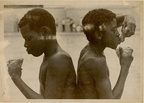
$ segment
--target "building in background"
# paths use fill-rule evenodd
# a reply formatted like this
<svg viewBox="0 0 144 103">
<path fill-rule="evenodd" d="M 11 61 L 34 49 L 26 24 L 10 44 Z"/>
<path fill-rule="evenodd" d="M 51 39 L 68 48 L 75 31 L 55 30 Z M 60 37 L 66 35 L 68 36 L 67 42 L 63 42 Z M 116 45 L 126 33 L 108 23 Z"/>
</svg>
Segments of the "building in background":
<svg viewBox="0 0 144 103">
<path fill-rule="evenodd" d="M 80 22 L 86 13 L 90 10 L 98 8 L 105 8 L 111 10 L 115 13 L 119 15 L 124 14 L 131 14 L 135 17 L 137 26 L 136 30 L 137 29 L 141 28 L 139 27 L 140 21 L 139 13 L 135 8 L 137 7 L 131 6 L 106 6 L 108 7 L 103 6 L 97 7 L 99 6 L 87 7 L 82 7 L 62 6 L 58 6 L 40 5 L 4 5 L 5 12 L 6 11 L 7 11 L 4 16 L 4 31 L 5 33 L 14 32 L 19 32 L 18 26 L 17 25 L 22 16 L 29 10 L 36 7 L 41 7 L 49 11 L 54 17 L 56 21 L 57 25 L 57 30 L 58 32 L 62 32 L 62 19 L 65 18 L 71 18 L 73 20 L 76 31 L 79 31 L 79 28 L 81 32 L 81 22 Z M 70 32 L 70 27 L 69 25 L 65 25 L 65 30 L 66 32 Z M 78 27 L 78 30 L 77 29 Z"/>
</svg>

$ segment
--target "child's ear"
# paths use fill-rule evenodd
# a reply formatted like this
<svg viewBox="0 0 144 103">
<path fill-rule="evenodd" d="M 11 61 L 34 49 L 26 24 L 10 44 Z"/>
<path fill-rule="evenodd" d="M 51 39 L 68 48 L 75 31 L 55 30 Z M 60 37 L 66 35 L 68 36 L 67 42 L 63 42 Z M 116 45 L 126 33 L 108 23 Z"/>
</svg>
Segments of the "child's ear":
<svg viewBox="0 0 144 103">
<path fill-rule="evenodd" d="M 48 28 L 45 26 L 44 26 L 40 28 L 39 34 L 40 35 L 39 38 L 41 40 L 47 39 L 46 38 L 48 35 L 47 31 L 48 33 Z"/>
<path fill-rule="evenodd" d="M 97 31 L 94 33 L 95 38 L 99 40 L 101 40 L 102 36 L 102 33 Z"/>
<path fill-rule="evenodd" d="M 50 29 L 48 27 L 44 26 L 40 28 L 40 33 L 43 34 L 41 35 L 45 37 L 49 35 Z"/>
</svg>

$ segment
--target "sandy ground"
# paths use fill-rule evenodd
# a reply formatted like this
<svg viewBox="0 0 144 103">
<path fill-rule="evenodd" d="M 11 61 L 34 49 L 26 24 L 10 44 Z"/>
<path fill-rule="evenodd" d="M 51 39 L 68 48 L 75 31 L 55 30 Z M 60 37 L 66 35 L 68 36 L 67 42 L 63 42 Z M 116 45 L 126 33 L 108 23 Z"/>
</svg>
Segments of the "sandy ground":
<svg viewBox="0 0 144 103">
<path fill-rule="evenodd" d="M 10 59 L 19 58 L 24 58 L 23 66 L 22 67 L 23 69 L 22 74 L 22 78 L 26 84 L 34 90 L 34 91 L 39 92 L 39 82 L 38 78 L 39 74 L 39 68 L 42 61 L 42 56 L 40 57 L 33 57 L 32 55 L 28 55 L 25 50 L 24 46 L 23 48 L 24 41 L 21 37 L 19 33 L 8 33 L 10 34 L 6 34 L 5 39 L 9 43 L 7 47 L 5 49 L 5 53 L 6 61 Z M 141 100 L 142 96 L 141 94 L 142 92 L 141 81 L 142 83 L 142 71 L 140 62 L 141 62 L 142 57 L 140 54 L 140 35 L 138 31 L 137 31 L 135 35 L 133 37 L 126 39 L 126 41 L 120 45 L 123 47 L 124 46 L 129 46 L 133 48 L 134 50 L 133 54 L 134 58 L 134 60 L 132 63 L 129 73 L 128 78 L 127 78 L 124 90 L 122 97 L 123 100 Z M 85 37 L 82 33 L 58 33 L 57 35 L 58 41 L 62 48 L 70 54 L 73 60 L 74 66 L 75 66 L 75 70 L 77 70 L 77 62 L 79 55 L 80 51 L 87 43 L 87 41 Z M 118 78 L 120 68 L 118 59 L 114 50 L 108 48 L 108 49 L 105 50 L 105 54 L 107 57 L 107 63 L 109 67 L 110 71 L 110 78 L 112 86 L 113 88 Z M 7 73 L 5 75 L 5 82 L 7 86 L 5 88 L 5 93 L 4 98 L 5 96 L 6 101 L 20 101 L 27 100 L 14 84 Z M 7 68 L 5 68 L 4 71 L 7 71 Z"/>
</svg>

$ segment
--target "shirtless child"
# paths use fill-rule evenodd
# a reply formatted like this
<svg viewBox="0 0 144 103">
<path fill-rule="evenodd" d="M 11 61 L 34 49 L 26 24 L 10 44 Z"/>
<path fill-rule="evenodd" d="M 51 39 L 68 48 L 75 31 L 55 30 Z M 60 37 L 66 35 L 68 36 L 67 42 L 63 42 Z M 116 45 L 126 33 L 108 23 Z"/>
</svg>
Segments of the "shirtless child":
<svg viewBox="0 0 144 103">
<path fill-rule="evenodd" d="M 117 55 L 118 53 L 121 68 L 120 70 L 120 74 L 116 84 L 114 88 L 112 90 L 109 75 L 109 70 L 107 66 L 106 59 L 106 58 L 103 52 L 107 46 L 108 47 L 114 49 L 116 49 L 118 44 L 119 44 L 123 41 L 125 37 L 129 37 L 134 34 L 135 28 L 135 24 L 127 19 L 127 16 L 116 17 L 116 15 L 112 12 L 108 10 L 104 9 L 96 9 L 87 13 L 84 17 L 82 21 L 84 34 L 86 35 L 87 39 L 89 42 L 84 48 L 81 52 L 79 59 L 78 66 L 78 94 L 78 98 L 85 99 L 116 99 L 121 98 L 122 93 L 124 88 L 124 86 L 129 70 L 131 63 L 133 60 L 132 54 L 133 50 L 131 48 L 127 48 L 123 49 L 124 48 L 119 48 L 119 50 L 117 50 Z M 122 30 L 123 36 L 119 34 L 117 28 L 123 25 Z"/>
<path fill-rule="evenodd" d="M 9 63 L 8 66 L 8 70 L 11 77 L 13 81 L 26 98 L 31 99 L 64 99 L 66 98 L 71 99 L 75 98 L 76 78 L 76 76 L 74 68 L 71 57 L 60 47 L 56 39 L 56 30 L 55 21 L 53 17 L 49 12 L 45 10 L 40 8 L 36 8 L 31 10 L 27 12 L 21 20 L 20 19 L 19 25 L 22 36 L 25 40 L 25 42 L 24 46 L 26 47 L 28 54 L 31 54 L 36 57 L 41 56 L 43 53 L 44 55 L 43 61 L 40 68 L 39 80 L 40 82 L 40 94 L 39 94 L 34 91 L 26 84 L 24 82 L 21 77 L 21 67 L 13 63 Z"/>
</svg>

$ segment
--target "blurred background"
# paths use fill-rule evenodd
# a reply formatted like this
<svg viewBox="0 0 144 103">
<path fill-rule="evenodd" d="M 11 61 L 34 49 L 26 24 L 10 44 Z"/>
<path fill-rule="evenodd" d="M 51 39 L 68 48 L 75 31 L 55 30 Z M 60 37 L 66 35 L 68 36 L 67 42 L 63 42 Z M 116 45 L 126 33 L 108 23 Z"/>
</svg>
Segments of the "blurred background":
<svg viewBox="0 0 144 103">
<path fill-rule="evenodd" d="M 82 19 L 86 13 L 90 10 L 98 8 L 103 8 L 103 6 L 83 7 L 64 6 L 59 6 L 35 5 L 4 5 L 5 11 L 7 12 L 4 17 L 4 31 L 5 33 L 12 32 L 19 32 L 19 30 L 17 24 L 19 21 L 27 11 L 35 7 L 39 7 L 43 8 L 47 10 L 54 16 L 58 32 L 80 32 L 82 31 L 81 24 Z M 104 7 L 112 11 L 118 15 L 127 14 L 129 14 L 133 16 L 136 20 L 137 25 L 137 29 L 139 29 L 139 23 L 140 23 L 138 11 L 137 13 L 136 11 L 138 8 L 134 6 L 126 6 L 119 5 L 115 6 L 110 6 Z M 65 27 L 65 31 L 63 27 L 63 25 Z"/>
<path fill-rule="evenodd" d="M 24 60 L 22 68 L 23 68 L 22 74 L 22 78 L 26 84 L 34 90 L 34 91 L 39 92 L 39 68 L 42 61 L 42 56 L 40 57 L 33 57 L 32 55 L 28 55 L 23 45 L 24 45 L 24 41 L 20 34 L 19 29 L 17 25 L 22 16 L 29 10 L 36 7 L 41 7 L 49 11 L 54 17 L 56 21 L 57 31 L 57 38 L 60 45 L 64 50 L 70 54 L 73 60 L 75 71 L 77 71 L 77 63 L 81 49 L 87 44 L 87 41 L 85 36 L 82 31 L 81 22 L 82 19 L 86 13 L 90 10 L 98 8 L 105 8 L 110 10 L 117 14 L 117 15 L 128 14 L 132 15 L 135 18 L 137 27 L 136 30 L 135 35 L 131 37 L 126 39 L 126 41 L 120 45 L 120 46 L 124 47 L 129 46 L 133 48 L 134 50 L 133 54 L 134 56 L 134 60 L 131 66 L 128 77 L 127 79 L 122 97 L 123 100 L 141 100 L 142 96 L 142 91 L 141 80 L 142 82 L 141 76 L 142 78 L 141 71 L 142 73 L 140 62 L 141 64 L 140 57 L 140 52 L 141 54 L 140 45 L 140 36 L 141 38 L 140 31 L 140 15 L 139 8 L 138 6 L 128 5 L 123 5 L 123 3 L 119 3 L 115 5 L 101 5 L 95 4 L 87 5 L 77 4 L 77 2 L 75 2 L 75 3 L 67 5 L 64 3 L 65 5 L 30 5 L 4 5 L 4 39 L 7 45 L 5 49 L 5 57 L 7 62 L 10 59 L 23 58 Z M 105 54 L 107 57 L 107 63 L 110 70 L 110 78 L 112 86 L 113 87 L 114 87 L 118 78 L 120 68 L 118 58 L 114 50 L 108 48 L 105 50 Z M 5 94 L 2 96 L 8 101 L 20 101 L 27 100 L 14 84 L 9 76 L 7 72 L 6 71 L 5 80 L 6 81 Z"/>
</svg>

